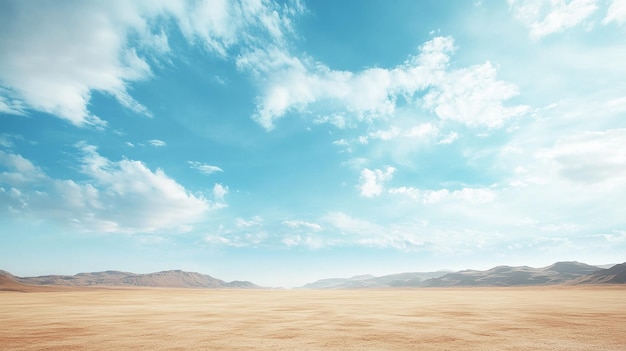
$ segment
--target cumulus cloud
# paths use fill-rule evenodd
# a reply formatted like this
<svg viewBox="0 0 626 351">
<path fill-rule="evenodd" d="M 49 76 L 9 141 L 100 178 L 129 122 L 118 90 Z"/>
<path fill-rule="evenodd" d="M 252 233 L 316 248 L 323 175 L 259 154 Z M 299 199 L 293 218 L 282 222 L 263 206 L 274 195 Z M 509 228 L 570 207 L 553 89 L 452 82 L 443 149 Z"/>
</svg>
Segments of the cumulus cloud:
<svg viewBox="0 0 626 351">
<path fill-rule="evenodd" d="M 158 1 L 138 2 L 118 1 L 96 2 L 46 1 L 37 3 L 12 0 L 4 3 L 0 16 L 0 30 L 3 34 L 0 39 L 0 112 L 23 114 L 29 109 L 47 112 L 79 126 L 91 125 L 101 127 L 107 123 L 89 111 L 88 106 L 92 93 L 96 91 L 108 94 L 127 108 L 141 114 L 150 115 L 149 110 L 129 94 L 132 83 L 150 78 L 153 74 L 149 63 L 169 53 L 169 40 L 163 22 L 172 20 L 190 43 L 199 43 L 209 51 L 222 56 L 230 55 L 230 49 L 243 42 L 247 46 L 264 46 L 267 42 L 280 44 L 291 29 L 291 18 L 304 10 L 297 1 L 282 6 L 270 1 Z M 141 45 L 135 47 L 130 41 L 137 36 Z"/>
<path fill-rule="evenodd" d="M 0 173 L 0 183 L 2 183 L 17 187 L 31 183 L 35 183 L 46 178 L 44 172 L 30 161 L 21 156 L 22 155 L 7 153 L 0 150 L 0 165 L 4 166 L 6 170 Z"/>
<path fill-rule="evenodd" d="M 143 162 L 125 159 L 118 161 L 112 161 L 100 155 L 95 147 L 84 143 L 77 144 L 81 153 L 80 170 L 87 180 L 79 182 L 67 179 L 56 179 L 47 175 L 33 163 L 19 155 L 0 151 L 0 164 L 5 170 L 0 175 L 0 201 L 5 209 L 19 215 L 51 218 L 89 232 L 133 233 L 137 232 L 148 233 L 160 231 L 167 229 L 178 230 L 203 219 L 209 211 L 219 207 L 228 188 L 220 185 L 220 190 L 214 193 L 217 203 L 199 195 L 193 195 L 173 179 L 166 175 L 161 169 L 150 170 Z"/>
<path fill-rule="evenodd" d="M 304 10 L 303 5 L 298 1 L 293 1 L 282 6 L 272 1 L 232 1 L 221 0 L 209 2 L 195 2 L 191 1 L 174 3 L 165 2 L 170 11 L 176 19 L 180 28 L 187 39 L 191 41 L 198 40 L 208 48 L 224 56 L 229 55 L 229 49 L 242 41 L 258 45 L 267 41 L 275 43 L 282 44 L 286 35 L 292 31 L 292 18 Z"/>
<path fill-rule="evenodd" d="M 223 172 L 223 171 L 220 167 L 195 161 L 188 161 L 188 165 L 189 164 L 191 168 L 195 169 L 206 175 L 209 175 L 213 173 L 219 172 Z"/>
<path fill-rule="evenodd" d="M 3 91 L 4 98 L 13 101 L 20 101 L 28 108 L 46 112 L 67 120 L 76 125 L 103 125 L 104 121 L 89 112 L 87 107 L 92 90 L 108 93 L 126 107 L 142 113 L 147 113 L 146 109 L 128 94 L 127 83 L 148 78 L 152 73 L 145 60 L 139 57 L 134 49 L 126 47 L 127 33 L 132 30 L 150 36 L 142 28 L 146 28 L 146 22 L 138 13 L 138 9 L 129 3 L 120 2 L 111 7 L 108 3 L 95 3 L 87 2 L 75 3 L 66 1 L 33 3 L 20 1 L 9 1 L 0 15 L 0 30 L 4 33 L 0 41 L 0 81 L 10 91 Z"/>
<path fill-rule="evenodd" d="M 604 24 L 607 24 L 611 22 L 616 22 L 621 25 L 626 23 L 626 2 L 619 0 L 613 0 L 610 5 L 608 9 L 607 14 L 603 21 Z"/>
<path fill-rule="evenodd" d="M 224 197 L 228 194 L 229 190 L 228 186 L 225 186 L 219 183 L 216 183 L 213 188 L 213 193 L 215 200 L 219 202 L 219 203 L 223 203 L 224 199 Z"/>
<path fill-rule="evenodd" d="M 529 28 L 531 38 L 538 39 L 553 33 L 561 32 L 565 30 L 581 24 L 598 9 L 597 0 L 572 0 L 568 1 L 564 0 L 551 1 L 535 0 L 508 0 L 510 8 L 516 18 Z"/>
<path fill-rule="evenodd" d="M 281 118 L 291 111 L 304 112 L 313 108 L 319 115 L 330 117 L 317 117 L 316 122 L 329 122 L 343 127 L 349 124 L 348 120 L 365 121 L 388 117 L 396 111 L 398 97 L 414 102 L 420 102 L 422 93 L 428 93 L 423 103 L 425 108 L 432 111 L 442 120 L 453 120 L 471 126 L 499 127 L 506 120 L 527 111 L 525 106 L 504 107 L 503 102 L 519 93 L 514 85 L 496 80 L 496 70 L 489 62 L 460 69 L 451 69 L 448 64 L 455 49 L 454 40 L 450 37 L 435 37 L 419 47 L 417 55 L 411 56 L 403 63 L 393 68 L 369 68 L 359 72 L 333 70 L 309 57 L 298 58 L 279 47 L 259 48 L 241 55 L 237 62 L 239 69 L 255 74 L 262 85 L 262 91 L 254 119 L 266 129 L 271 130 L 276 120 Z"/>
<path fill-rule="evenodd" d="M 396 169 L 388 165 L 384 170 L 378 169 L 371 170 L 366 168 L 361 171 L 359 188 L 361 196 L 368 197 L 372 197 L 379 196 L 383 191 L 384 185 L 387 181 L 391 180 Z"/>
<path fill-rule="evenodd" d="M 440 79 L 437 85 L 430 90 L 424 98 L 424 104 L 426 108 L 432 110 L 441 120 L 450 120 L 462 123 L 471 127 L 484 126 L 491 128 L 500 127 L 504 122 L 512 117 L 521 115 L 528 110 L 528 106 L 505 107 L 502 102 L 519 94 L 516 85 L 496 80 L 496 69 L 488 62 L 483 64 L 453 71 Z"/>
</svg>

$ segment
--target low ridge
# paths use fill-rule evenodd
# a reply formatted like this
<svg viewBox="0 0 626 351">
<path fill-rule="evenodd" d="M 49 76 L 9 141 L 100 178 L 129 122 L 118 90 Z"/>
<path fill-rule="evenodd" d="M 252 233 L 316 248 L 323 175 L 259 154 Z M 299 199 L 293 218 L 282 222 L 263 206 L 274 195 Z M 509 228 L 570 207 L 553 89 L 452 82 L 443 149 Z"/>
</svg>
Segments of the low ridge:
<svg viewBox="0 0 626 351">
<path fill-rule="evenodd" d="M 626 264 L 615 265 L 608 269 L 598 267 L 574 261 L 558 262 L 546 267 L 536 268 L 525 266 L 514 267 L 510 266 L 498 266 L 484 271 L 474 270 L 465 270 L 454 272 L 406 273 L 375 277 L 369 279 L 341 278 L 322 279 L 305 285 L 301 288 L 316 289 L 342 289 L 365 288 L 402 287 L 434 287 L 509 286 L 551 285 L 560 284 L 601 284 L 610 283 L 619 284 L 626 283 Z"/>
<path fill-rule="evenodd" d="M 64 275 L 51 275 L 32 277 L 17 277 L 5 271 L 0 271 L 0 289 L 22 291 L 22 286 L 66 286 L 81 287 L 98 286 L 121 287 L 156 287 L 179 288 L 259 288 L 259 286 L 247 281 L 238 281 L 228 282 L 203 274 L 178 270 L 171 270 L 145 274 L 139 274 L 116 271 L 106 271 L 100 272 L 80 273 L 72 276 Z"/>
<path fill-rule="evenodd" d="M 601 269 L 601 268 L 577 262 L 558 262 L 549 266 L 541 268 L 536 268 L 525 266 L 514 267 L 506 266 L 498 266 L 485 271 L 480 271 L 470 270 L 447 274 L 441 277 L 427 280 L 421 286 L 432 287 L 463 286 L 510 286 L 533 285 L 541 285 L 564 284 L 593 273 Z"/>
<path fill-rule="evenodd" d="M 576 284 L 626 284 L 626 262 L 624 263 L 615 265 L 610 268 L 597 271 L 585 277 L 579 279 L 574 282 Z"/>
</svg>

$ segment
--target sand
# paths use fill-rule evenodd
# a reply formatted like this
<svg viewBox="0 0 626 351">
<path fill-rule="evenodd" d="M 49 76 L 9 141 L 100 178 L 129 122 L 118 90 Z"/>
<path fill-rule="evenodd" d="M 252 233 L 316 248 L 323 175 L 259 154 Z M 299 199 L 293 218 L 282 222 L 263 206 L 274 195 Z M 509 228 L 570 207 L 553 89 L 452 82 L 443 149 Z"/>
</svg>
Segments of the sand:
<svg viewBox="0 0 626 351">
<path fill-rule="evenodd" d="M 356 290 L 330 291 L 292 290 L 101 289 L 69 290 L 34 292 L 0 292 L 0 350 L 181 350 L 194 349 L 217 350 L 526 350 L 572 350 L 622 351 L 626 349 L 626 286 L 597 286 L 593 287 L 554 287 L 438 289 Z"/>
</svg>

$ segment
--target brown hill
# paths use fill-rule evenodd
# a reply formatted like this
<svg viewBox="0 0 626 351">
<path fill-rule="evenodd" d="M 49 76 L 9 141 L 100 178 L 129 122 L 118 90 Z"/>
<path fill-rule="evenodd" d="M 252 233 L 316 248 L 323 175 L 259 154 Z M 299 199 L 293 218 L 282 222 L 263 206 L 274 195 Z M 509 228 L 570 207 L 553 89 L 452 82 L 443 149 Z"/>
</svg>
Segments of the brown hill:
<svg viewBox="0 0 626 351">
<path fill-rule="evenodd" d="M 573 280 L 587 276 L 602 269 L 598 267 L 576 262 L 557 262 L 556 264 L 541 268 L 534 268 L 526 266 L 515 267 L 505 266 L 500 266 L 484 271 L 470 270 L 466 270 L 448 274 L 441 277 L 426 280 L 422 285 L 429 287 L 462 286 L 509 286 L 561 284 L 570 282 Z"/>
<path fill-rule="evenodd" d="M 575 284 L 626 284 L 626 262 L 624 263 L 615 265 L 611 268 L 605 269 L 600 270 L 589 275 L 578 279 L 573 282 Z"/>
<path fill-rule="evenodd" d="M 55 287 L 37 286 L 30 285 L 24 284 L 18 281 L 18 278 L 14 276 L 8 272 L 0 270 L 0 291 L 11 291 L 24 292 L 47 291 L 53 291 L 57 289 Z"/>
<path fill-rule="evenodd" d="M 572 261 L 568 262 L 558 262 L 546 267 L 536 268 L 525 266 L 512 267 L 508 266 L 498 266 L 485 271 L 473 270 L 466 270 L 455 272 L 405 273 L 388 275 L 380 277 L 368 276 L 358 276 L 350 278 L 341 278 L 323 279 L 305 285 L 301 288 L 310 289 L 344 289 L 402 287 L 427 287 L 484 286 L 519 286 L 569 284 L 601 284 L 608 283 L 619 284 L 626 283 L 626 263 L 614 266 L 608 265 L 602 267 L 612 267 L 608 269 L 579 262 Z"/>
<path fill-rule="evenodd" d="M 6 290 L 18 286 L 14 284 L 36 286 L 71 286 L 75 287 L 98 286 L 123 287 L 157 287 L 180 288 L 259 288 L 255 284 L 245 281 L 226 282 L 203 274 L 178 270 L 172 270 L 146 274 L 139 274 L 116 271 L 110 271 L 86 273 L 80 273 L 72 276 L 62 275 L 50 275 L 34 277 L 16 277 L 7 272 L 2 271 L 5 277 L 1 286 L 6 286 Z"/>
<path fill-rule="evenodd" d="M 0 291 L 24 291 L 24 285 L 16 281 L 14 276 L 6 271 L 0 270 Z"/>
</svg>

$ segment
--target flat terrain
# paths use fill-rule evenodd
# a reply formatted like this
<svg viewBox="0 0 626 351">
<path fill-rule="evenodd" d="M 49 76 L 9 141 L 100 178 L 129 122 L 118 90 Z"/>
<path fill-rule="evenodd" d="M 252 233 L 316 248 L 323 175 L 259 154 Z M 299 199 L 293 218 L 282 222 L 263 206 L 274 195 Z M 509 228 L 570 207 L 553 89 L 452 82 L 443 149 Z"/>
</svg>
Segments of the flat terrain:
<svg viewBox="0 0 626 351">
<path fill-rule="evenodd" d="M 177 350 L 190 349 L 223 350 L 523 350 L 626 350 L 626 286 L 588 286 L 584 287 L 460 288 L 388 290 L 228 290 L 160 289 L 63 289 L 56 291 L 16 292 L 0 292 L 0 350 Z"/>
</svg>

